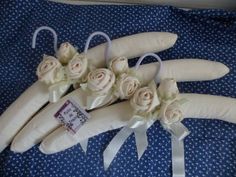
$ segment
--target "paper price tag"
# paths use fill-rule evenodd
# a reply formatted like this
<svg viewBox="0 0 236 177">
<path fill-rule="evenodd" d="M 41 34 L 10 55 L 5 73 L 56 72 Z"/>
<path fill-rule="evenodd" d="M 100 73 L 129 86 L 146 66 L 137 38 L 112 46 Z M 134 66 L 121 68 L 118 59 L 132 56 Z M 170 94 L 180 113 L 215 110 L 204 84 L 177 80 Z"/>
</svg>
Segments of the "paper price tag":
<svg viewBox="0 0 236 177">
<path fill-rule="evenodd" d="M 74 101 L 72 99 L 68 99 L 63 105 L 54 116 L 57 120 L 67 128 L 67 130 L 73 134 L 75 134 L 79 129 L 90 117 L 90 115 Z"/>
</svg>

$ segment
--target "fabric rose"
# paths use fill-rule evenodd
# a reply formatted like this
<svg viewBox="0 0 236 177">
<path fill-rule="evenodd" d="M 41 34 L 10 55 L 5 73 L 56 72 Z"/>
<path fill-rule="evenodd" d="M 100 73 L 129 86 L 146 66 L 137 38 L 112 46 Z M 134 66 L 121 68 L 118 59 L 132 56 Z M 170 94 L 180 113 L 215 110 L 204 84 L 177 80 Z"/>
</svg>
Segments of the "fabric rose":
<svg viewBox="0 0 236 177">
<path fill-rule="evenodd" d="M 69 61 L 67 66 L 66 69 L 67 74 L 69 79 L 75 80 L 82 79 L 87 73 L 88 67 L 87 69 L 88 65 L 88 61 L 86 57 L 85 59 L 85 57 L 78 54 L 75 54 L 73 58 Z"/>
<path fill-rule="evenodd" d="M 127 58 L 123 57 L 118 57 L 113 59 L 112 59 L 109 64 L 108 67 L 109 69 L 117 75 L 125 72 L 128 71 L 129 67 L 128 65 L 128 61 Z"/>
<path fill-rule="evenodd" d="M 143 113 L 148 113 L 154 110 L 160 103 L 159 99 L 157 95 L 156 88 L 156 86 L 154 82 L 153 82 L 149 85 L 151 86 L 141 88 L 136 91 L 130 101 L 131 105 L 134 109 L 136 112 Z"/>
<path fill-rule="evenodd" d="M 96 69 L 90 72 L 87 77 L 87 85 L 88 89 L 95 93 L 96 94 L 107 94 L 110 90 L 114 84 L 115 82 L 115 77 L 114 72 L 113 74 L 110 70 L 103 68 L 98 68 L 100 69 Z"/>
<path fill-rule="evenodd" d="M 68 42 L 63 43 L 61 44 L 59 49 L 58 50 L 56 55 L 60 62 L 64 64 L 67 64 L 73 57 L 77 52 L 75 48 Z"/>
<path fill-rule="evenodd" d="M 124 73 L 120 75 L 116 82 L 116 88 L 120 99 L 129 99 L 135 92 L 140 86 L 141 85 L 139 81 L 136 77 L 131 76 L 125 73 Z"/>
<path fill-rule="evenodd" d="M 164 103 L 161 108 L 160 113 L 161 120 L 164 124 L 168 125 L 174 123 L 182 121 L 183 117 L 183 115 L 180 103 L 177 102 L 179 101 L 175 101 L 169 104 L 166 104 Z"/>
<path fill-rule="evenodd" d="M 62 66 L 60 62 L 55 57 L 44 55 L 43 60 L 39 65 L 37 69 L 36 75 L 37 74 L 39 80 L 46 83 L 47 84 L 53 84 L 61 80 L 63 76 L 63 74 L 61 74 Z"/>
<path fill-rule="evenodd" d="M 173 79 L 166 79 L 161 81 L 159 87 L 158 86 L 158 91 L 159 97 L 163 100 L 171 100 L 175 98 L 176 98 L 179 93 L 179 92 L 176 81 Z"/>
<path fill-rule="evenodd" d="M 166 80 L 162 80 L 158 89 L 159 96 L 162 98 L 162 101 L 159 114 L 162 122 L 167 125 L 181 121 L 183 118 L 182 110 L 181 109 L 181 105 L 187 100 L 179 98 L 179 92 L 176 81 L 173 79 L 164 79 Z"/>
</svg>

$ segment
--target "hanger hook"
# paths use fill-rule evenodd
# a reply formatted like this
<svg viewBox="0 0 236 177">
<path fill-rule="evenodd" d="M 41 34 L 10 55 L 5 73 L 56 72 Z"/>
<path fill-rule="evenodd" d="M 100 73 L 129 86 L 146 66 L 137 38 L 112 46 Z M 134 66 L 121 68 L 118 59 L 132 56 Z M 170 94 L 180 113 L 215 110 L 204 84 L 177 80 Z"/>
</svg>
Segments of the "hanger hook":
<svg viewBox="0 0 236 177">
<path fill-rule="evenodd" d="M 103 36 L 107 41 L 108 44 L 107 45 L 105 52 L 105 60 L 107 65 L 108 65 L 110 52 L 111 48 L 111 41 L 108 35 L 102 32 L 98 31 L 97 31 L 93 33 L 88 37 L 88 38 L 86 42 L 85 49 L 84 47 L 84 52 L 86 55 L 89 47 L 89 45 L 91 41 L 94 36 L 99 35 Z"/>
<path fill-rule="evenodd" d="M 159 77 L 157 77 L 161 71 L 163 66 L 162 64 L 162 60 L 161 59 L 157 54 L 153 53 L 147 53 L 145 54 L 144 55 L 140 57 L 135 66 L 135 70 L 137 70 L 140 66 L 140 65 L 144 59 L 145 58 L 148 56 L 151 56 L 157 59 L 159 63 L 159 69 L 158 67 L 155 75 L 155 81 L 157 84 L 158 78 Z"/>
<path fill-rule="evenodd" d="M 46 26 L 42 26 L 38 28 L 37 28 L 34 33 L 33 35 L 32 44 L 32 48 L 35 48 L 36 46 L 36 40 L 38 33 L 42 30 L 46 30 L 50 31 L 53 35 L 54 41 L 54 50 L 56 54 L 57 50 L 57 45 L 58 37 L 55 31 L 55 30 L 50 27 Z"/>
</svg>

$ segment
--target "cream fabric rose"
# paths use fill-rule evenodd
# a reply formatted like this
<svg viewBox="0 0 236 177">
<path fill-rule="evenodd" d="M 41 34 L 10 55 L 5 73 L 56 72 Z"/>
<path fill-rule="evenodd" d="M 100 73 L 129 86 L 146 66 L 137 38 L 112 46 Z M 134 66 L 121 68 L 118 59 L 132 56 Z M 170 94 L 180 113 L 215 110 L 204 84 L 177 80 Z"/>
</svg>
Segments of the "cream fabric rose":
<svg viewBox="0 0 236 177">
<path fill-rule="evenodd" d="M 181 106 L 178 102 L 179 101 L 174 101 L 173 103 L 167 104 L 163 104 L 161 108 L 160 114 L 161 120 L 162 122 L 168 125 L 169 124 L 170 124 L 182 121 L 183 117 L 183 115 L 182 111 Z"/>
<path fill-rule="evenodd" d="M 110 70 L 103 68 L 99 68 L 101 69 L 96 69 L 90 72 L 87 77 L 87 85 L 88 89 L 89 89 L 93 92 L 97 94 L 105 94 L 110 91 L 115 82 L 115 77 L 114 72 L 113 74 Z"/>
<path fill-rule="evenodd" d="M 123 99 L 129 99 L 135 92 L 140 86 L 141 85 L 139 81 L 136 77 L 131 76 L 125 73 L 124 73 L 120 75 L 116 82 L 116 88 L 118 92 L 120 98 Z"/>
<path fill-rule="evenodd" d="M 64 64 L 67 64 L 77 52 L 75 48 L 68 42 L 64 42 L 66 43 L 62 43 L 60 46 L 60 47 L 57 52 L 56 55 L 60 62 Z"/>
<path fill-rule="evenodd" d="M 129 68 L 128 63 L 128 59 L 124 57 L 118 57 L 113 59 L 112 59 L 109 64 L 108 68 L 117 75 L 125 72 L 128 71 Z"/>
<path fill-rule="evenodd" d="M 143 113 L 148 113 L 154 110 L 160 103 L 160 102 L 157 95 L 155 83 L 153 82 L 152 82 L 149 87 L 144 87 L 137 90 L 134 94 L 130 101 L 131 105 L 134 109 L 136 112 Z"/>
<path fill-rule="evenodd" d="M 67 66 L 66 69 L 67 74 L 69 78 L 75 80 L 80 79 L 86 75 L 88 68 L 87 69 L 88 65 L 88 61 L 86 57 L 85 59 L 85 57 L 78 54 L 75 54 L 73 58 L 69 61 Z"/>
<path fill-rule="evenodd" d="M 163 100 L 168 100 L 176 98 L 179 93 L 179 92 L 176 81 L 173 79 L 166 79 L 161 81 L 159 87 L 158 86 L 158 91 L 159 97 Z"/>
<path fill-rule="evenodd" d="M 60 81 L 63 76 L 63 74 L 61 74 L 62 66 L 60 62 L 54 57 L 45 55 L 43 56 L 43 60 L 38 66 L 36 74 L 37 74 L 39 80 L 46 83 L 47 84 L 55 84 L 53 83 Z"/>
</svg>

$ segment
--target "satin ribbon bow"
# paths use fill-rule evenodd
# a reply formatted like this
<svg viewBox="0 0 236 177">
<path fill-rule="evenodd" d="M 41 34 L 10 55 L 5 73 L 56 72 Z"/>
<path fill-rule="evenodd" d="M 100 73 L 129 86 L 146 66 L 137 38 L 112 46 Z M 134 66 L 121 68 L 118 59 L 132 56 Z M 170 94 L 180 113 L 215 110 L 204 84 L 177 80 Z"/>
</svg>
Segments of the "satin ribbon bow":
<svg viewBox="0 0 236 177">
<path fill-rule="evenodd" d="M 172 157 L 172 176 L 175 177 L 185 177 L 185 168 L 184 147 L 184 138 L 190 134 L 189 130 L 180 122 L 183 118 L 182 110 L 181 109 L 181 105 L 185 103 L 187 100 L 182 99 L 179 97 L 179 93 L 176 82 L 172 79 L 166 79 L 161 82 L 159 88 L 158 87 L 159 94 L 163 96 L 162 98 L 160 110 L 158 110 L 161 124 L 171 135 Z"/>
<path fill-rule="evenodd" d="M 72 83 L 69 81 L 68 81 L 64 80 L 66 81 L 61 81 L 50 86 L 49 85 L 48 91 L 49 89 L 49 102 L 54 103 L 58 101 L 67 91 L 70 87 Z"/>
<path fill-rule="evenodd" d="M 118 152 L 128 137 L 133 133 L 134 133 L 136 142 L 136 146 L 138 155 L 138 159 L 140 159 L 144 152 L 147 148 L 148 144 L 147 135 L 146 133 L 148 128 L 153 124 L 158 117 L 157 118 L 158 113 L 153 111 L 160 103 L 157 95 L 156 86 L 155 82 L 154 81 L 150 83 L 148 87 L 144 87 L 137 90 L 134 94 L 130 101 L 131 105 L 134 109 L 134 113 L 132 117 L 125 127 L 121 129 L 109 144 L 103 153 L 104 163 L 104 165 L 105 169 L 109 169 L 108 168 Z"/>
<path fill-rule="evenodd" d="M 171 138 L 172 156 L 172 177 L 185 177 L 185 165 L 184 146 L 184 138 L 189 135 L 190 132 L 188 130 L 181 122 L 176 122 L 178 123 L 171 123 L 173 124 L 166 126 L 167 125 L 163 125 L 164 128 L 170 133 L 171 133 Z"/>
<path fill-rule="evenodd" d="M 88 96 L 87 99 L 87 106 L 86 106 L 88 110 L 89 110 L 100 107 L 107 105 L 108 105 L 118 99 L 113 93 L 114 92 L 110 91 L 106 94 L 102 95 L 93 95 L 93 94 Z"/>
<path fill-rule="evenodd" d="M 94 93 L 87 88 L 87 84 L 82 84 L 80 85 L 82 89 L 86 92 L 87 92 L 87 99 L 86 108 L 89 110 L 100 107 L 104 106 L 109 105 L 114 102 L 120 98 L 123 99 L 128 99 L 126 98 L 121 98 L 117 87 L 119 87 L 119 85 L 117 85 L 117 82 L 115 82 L 111 89 L 106 93 L 104 94 L 98 94 Z M 127 76 L 131 76 L 135 78 L 135 76 L 134 76 L 129 73 L 128 72 Z M 138 89 L 139 86 L 138 85 L 134 91 L 137 89 Z M 140 84 L 139 82 L 138 84 Z"/>
<path fill-rule="evenodd" d="M 105 170 L 107 170 L 117 154 L 121 147 L 129 136 L 133 133 L 134 133 L 135 137 L 137 151 L 139 160 L 147 148 L 148 144 L 147 134 L 147 130 L 155 121 L 152 116 L 147 117 L 143 117 L 135 114 L 125 127 L 120 130 L 108 145 L 103 153 L 104 165 Z"/>
<path fill-rule="evenodd" d="M 91 91 L 87 88 L 87 83 L 83 84 L 80 84 L 81 88 L 85 91 L 87 96 L 86 105 L 86 109 L 89 110 L 111 104 L 112 103 L 118 99 L 118 98 L 114 93 L 112 88 L 105 94 L 96 94 Z"/>
</svg>

